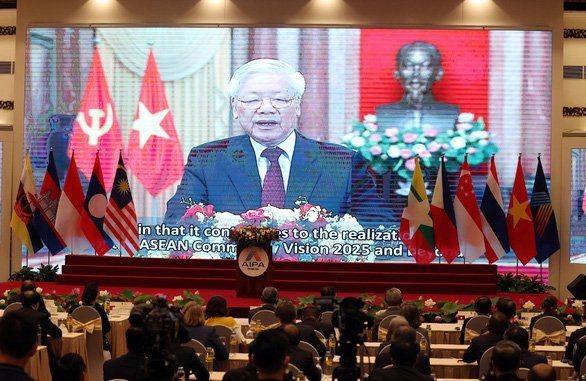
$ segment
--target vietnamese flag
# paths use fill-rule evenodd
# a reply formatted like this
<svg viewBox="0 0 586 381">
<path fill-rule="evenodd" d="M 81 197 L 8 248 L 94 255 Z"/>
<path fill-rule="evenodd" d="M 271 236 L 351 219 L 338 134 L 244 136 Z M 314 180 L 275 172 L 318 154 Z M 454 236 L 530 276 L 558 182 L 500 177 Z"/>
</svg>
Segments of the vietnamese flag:
<svg viewBox="0 0 586 381">
<path fill-rule="evenodd" d="M 536 256 L 536 248 L 534 227 L 531 209 L 526 189 L 524 177 L 521 162 L 521 157 L 519 157 L 516 175 L 510 201 L 507 217 L 507 224 L 510 246 L 523 265 L 526 265 L 530 260 Z"/>
<path fill-rule="evenodd" d="M 160 76 L 152 48 L 151 47 L 143 81 L 137 111 L 128 144 L 128 166 L 148 192 L 154 197 L 182 178 L 183 174 L 183 155 L 181 145 L 174 125 L 173 118 L 166 97 L 163 83 Z"/>
<path fill-rule="evenodd" d="M 110 187 L 113 181 L 117 165 L 118 153 L 122 146 L 122 141 L 120 129 L 116 116 L 113 102 L 110 96 L 106 79 L 103 69 L 98 49 L 96 46 L 94 53 L 83 99 L 76 118 L 73 124 L 72 134 L 69 146 L 69 157 L 75 149 L 76 153 L 77 163 L 79 169 L 87 179 L 91 177 L 96 149 L 102 150 L 103 155 L 103 174 L 105 183 Z"/>
</svg>

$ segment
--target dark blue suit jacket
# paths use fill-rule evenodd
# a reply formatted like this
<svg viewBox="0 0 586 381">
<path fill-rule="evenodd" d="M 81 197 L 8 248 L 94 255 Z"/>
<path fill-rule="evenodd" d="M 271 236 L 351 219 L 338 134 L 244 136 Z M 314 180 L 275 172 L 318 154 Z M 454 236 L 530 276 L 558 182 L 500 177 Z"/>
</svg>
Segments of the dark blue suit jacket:
<svg viewBox="0 0 586 381">
<path fill-rule="evenodd" d="M 290 171 L 285 203 L 285 208 L 291 209 L 298 206 L 295 202 L 303 196 L 311 204 L 319 205 L 336 215 L 351 213 L 364 225 L 377 226 L 381 224 L 389 226 L 393 215 L 391 206 L 379 197 L 373 179 L 367 170 L 367 164 L 361 154 L 339 145 L 312 140 L 295 131 L 297 135 Z M 214 205 L 214 211 L 226 211 L 238 214 L 261 207 L 261 182 L 256 163 L 255 155 L 248 134 L 209 143 L 193 148 L 189 155 L 183 178 L 175 195 L 168 201 L 165 223 L 175 225 L 186 211 L 186 205 L 180 202 L 190 198 L 195 202 Z"/>
</svg>

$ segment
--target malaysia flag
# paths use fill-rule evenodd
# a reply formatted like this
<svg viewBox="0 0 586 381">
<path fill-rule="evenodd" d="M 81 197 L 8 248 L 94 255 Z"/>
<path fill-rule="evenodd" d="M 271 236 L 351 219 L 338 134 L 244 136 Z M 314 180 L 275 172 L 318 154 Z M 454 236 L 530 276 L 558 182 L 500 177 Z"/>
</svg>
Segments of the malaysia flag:
<svg viewBox="0 0 586 381">
<path fill-rule="evenodd" d="M 452 197 L 447 174 L 445 167 L 444 158 L 442 157 L 434 191 L 431 204 L 431 212 L 433 221 L 435 245 L 444 258 L 450 263 L 457 257 L 460 253 L 456 221 Z"/>
</svg>

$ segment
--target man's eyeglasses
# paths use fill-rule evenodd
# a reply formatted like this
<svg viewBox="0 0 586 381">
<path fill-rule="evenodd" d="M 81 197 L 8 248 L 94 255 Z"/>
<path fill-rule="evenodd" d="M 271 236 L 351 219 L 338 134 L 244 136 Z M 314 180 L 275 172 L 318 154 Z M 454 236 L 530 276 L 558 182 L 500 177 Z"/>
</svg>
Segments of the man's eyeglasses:
<svg viewBox="0 0 586 381">
<path fill-rule="evenodd" d="M 276 109 L 280 109 L 285 108 L 291 105 L 292 103 L 297 97 L 290 98 L 290 99 L 275 98 L 271 98 L 265 97 L 267 98 L 257 99 L 244 100 L 237 98 L 237 99 L 244 108 L 249 109 L 253 109 L 255 110 L 261 107 L 264 101 L 268 100 L 271 105 Z"/>
</svg>

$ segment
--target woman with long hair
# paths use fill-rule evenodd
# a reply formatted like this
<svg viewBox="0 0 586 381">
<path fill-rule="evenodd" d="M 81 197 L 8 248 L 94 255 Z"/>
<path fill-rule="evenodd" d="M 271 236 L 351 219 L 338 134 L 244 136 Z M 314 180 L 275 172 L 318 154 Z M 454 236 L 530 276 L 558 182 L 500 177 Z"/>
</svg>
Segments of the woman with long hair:
<svg viewBox="0 0 586 381">
<path fill-rule="evenodd" d="M 183 324 L 187 331 L 191 339 L 194 339 L 202 343 L 206 348 L 210 347 L 214 350 L 216 359 L 221 360 L 226 360 L 230 357 L 225 345 L 221 341 L 214 327 L 205 325 L 205 319 L 202 307 L 194 301 L 189 301 L 183 308 Z"/>
</svg>

